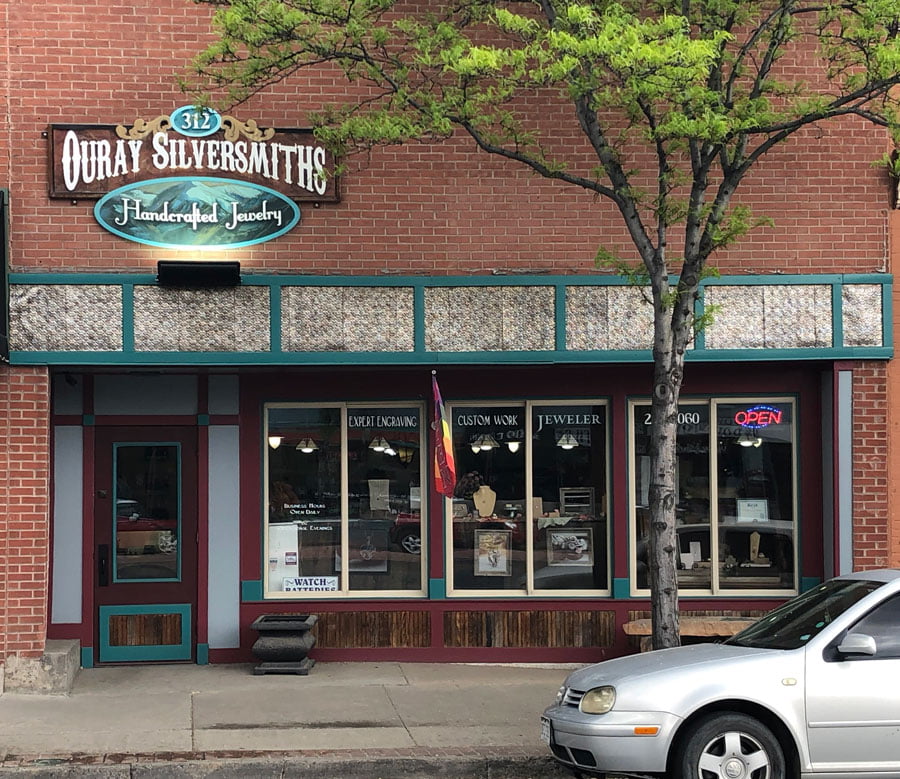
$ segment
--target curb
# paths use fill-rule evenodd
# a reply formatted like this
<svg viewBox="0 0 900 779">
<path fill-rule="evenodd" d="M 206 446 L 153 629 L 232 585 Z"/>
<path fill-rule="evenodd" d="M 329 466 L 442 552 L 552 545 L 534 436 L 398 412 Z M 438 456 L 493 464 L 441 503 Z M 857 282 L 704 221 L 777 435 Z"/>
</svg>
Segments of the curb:
<svg viewBox="0 0 900 779">
<path fill-rule="evenodd" d="M 445 779 L 561 779 L 569 774 L 557 766 L 553 758 L 543 752 L 531 754 L 505 747 L 462 750 L 425 748 L 418 750 L 383 750 L 395 754 L 376 754 L 378 750 L 349 750 L 314 753 L 209 753 L 118 755 L 77 755 L 51 757 L 9 756 L 0 766 L 0 777 L 24 776 L 33 779 L 185 779 L 360 779 L 429 779 L 436 776 Z"/>
</svg>

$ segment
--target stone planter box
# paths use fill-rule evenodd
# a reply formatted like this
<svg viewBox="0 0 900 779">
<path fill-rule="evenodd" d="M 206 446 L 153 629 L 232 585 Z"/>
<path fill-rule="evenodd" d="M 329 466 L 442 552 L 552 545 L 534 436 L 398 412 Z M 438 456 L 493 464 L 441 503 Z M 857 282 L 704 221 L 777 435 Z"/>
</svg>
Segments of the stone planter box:
<svg viewBox="0 0 900 779">
<path fill-rule="evenodd" d="M 307 675 L 316 661 L 306 657 L 315 644 L 317 638 L 310 632 L 319 619 L 314 615 L 268 614 L 259 616 L 251 625 L 251 629 L 257 631 L 259 635 L 251 650 L 256 658 L 262 662 L 253 669 L 254 676 L 269 673 Z"/>
</svg>

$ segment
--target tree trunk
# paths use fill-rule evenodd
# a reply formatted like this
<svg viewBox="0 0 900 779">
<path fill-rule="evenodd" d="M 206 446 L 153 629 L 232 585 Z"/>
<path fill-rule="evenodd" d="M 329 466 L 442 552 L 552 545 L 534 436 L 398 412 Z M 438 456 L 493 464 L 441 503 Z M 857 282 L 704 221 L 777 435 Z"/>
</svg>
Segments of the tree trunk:
<svg viewBox="0 0 900 779">
<path fill-rule="evenodd" d="M 677 493 L 676 474 L 676 444 L 678 401 L 683 377 L 684 349 L 676 347 L 672 331 L 663 327 L 657 334 L 654 350 L 654 371 L 650 439 L 650 466 L 651 478 L 649 488 L 650 515 L 649 546 L 649 569 L 651 593 L 652 649 L 668 648 L 680 645 L 678 598 L 676 575 L 678 547 L 675 529 L 675 509 Z"/>
</svg>

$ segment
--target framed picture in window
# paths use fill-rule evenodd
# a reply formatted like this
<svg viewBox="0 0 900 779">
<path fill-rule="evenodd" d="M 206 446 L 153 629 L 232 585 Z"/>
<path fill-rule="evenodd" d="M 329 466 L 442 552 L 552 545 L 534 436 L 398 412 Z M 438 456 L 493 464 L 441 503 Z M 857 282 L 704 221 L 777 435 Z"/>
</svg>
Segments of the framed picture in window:
<svg viewBox="0 0 900 779">
<path fill-rule="evenodd" d="M 474 575 L 479 576 L 508 576 L 512 574 L 511 551 L 511 540 L 512 530 L 474 530 Z"/>
<path fill-rule="evenodd" d="M 575 529 L 556 529 L 547 531 L 548 561 L 549 566 L 579 566 L 592 567 L 594 562 L 593 534 L 591 528 L 579 528 Z"/>
<path fill-rule="evenodd" d="M 768 521 L 769 517 L 768 506 L 768 501 L 765 499 L 737 499 L 737 522 L 751 522 Z"/>
</svg>

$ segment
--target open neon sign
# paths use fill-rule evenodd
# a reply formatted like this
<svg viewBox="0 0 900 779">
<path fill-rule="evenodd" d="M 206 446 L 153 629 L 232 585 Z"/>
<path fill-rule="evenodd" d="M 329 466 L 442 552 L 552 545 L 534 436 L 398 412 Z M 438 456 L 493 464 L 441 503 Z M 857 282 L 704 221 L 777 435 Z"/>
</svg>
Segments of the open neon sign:
<svg viewBox="0 0 900 779">
<path fill-rule="evenodd" d="M 774 424 L 779 424 L 782 422 L 783 410 L 764 405 L 759 405 L 744 410 L 738 411 L 734 416 L 735 423 L 745 428 L 758 429 Z"/>
</svg>

